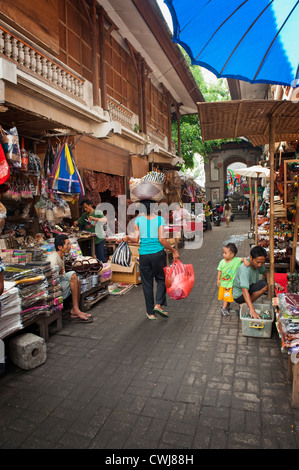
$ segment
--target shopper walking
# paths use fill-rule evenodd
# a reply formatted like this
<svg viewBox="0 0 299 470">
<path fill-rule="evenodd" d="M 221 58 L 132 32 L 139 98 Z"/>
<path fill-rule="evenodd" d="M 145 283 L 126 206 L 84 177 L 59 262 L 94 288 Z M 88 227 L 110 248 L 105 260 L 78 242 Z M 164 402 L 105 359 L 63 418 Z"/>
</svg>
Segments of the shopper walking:
<svg viewBox="0 0 299 470">
<path fill-rule="evenodd" d="M 166 255 L 165 248 L 171 251 L 174 260 L 179 259 L 179 252 L 173 248 L 164 236 L 164 228 L 165 222 L 164 218 L 155 214 L 154 211 L 156 204 L 150 200 L 145 200 L 141 202 L 139 213 L 142 214 L 135 219 L 135 230 L 134 237 L 125 236 L 122 241 L 130 241 L 134 243 L 140 243 L 139 255 L 141 279 L 145 300 L 147 317 L 151 320 L 156 319 L 156 313 L 164 317 L 168 317 L 168 313 L 162 307 L 167 305 L 166 296 L 165 276 L 163 268 L 166 266 Z M 157 284 L 156 299 L 156 303 L 154 303 L 154 278 Z"/>
<path fill-rule="evenodd" d="M 211 201 L 207 202 L 205 200 L 204 204 L 204 208 L 206 224 L 206 230 L 208 231 L 212 230 L 211 218 L 212 216 L 212 205 Z"/>
<path fill-rule="evenodd" d="M 231 204 L 230 204 L 228 199 L 225 200 L 224 210 L 224 214 L 226 222 L 226 226 L 228 229 L 229 225 L 232 211 L 232 207 Z"/>
</svg>

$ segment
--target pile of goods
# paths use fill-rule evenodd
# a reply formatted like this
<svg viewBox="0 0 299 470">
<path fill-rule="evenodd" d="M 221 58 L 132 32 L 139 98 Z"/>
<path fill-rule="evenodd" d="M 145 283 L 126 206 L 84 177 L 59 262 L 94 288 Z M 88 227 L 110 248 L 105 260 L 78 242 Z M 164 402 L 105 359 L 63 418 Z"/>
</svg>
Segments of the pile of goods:
<svg viewBox="0 0 299 470">
<path fill-rule="evenodd" d="M 283 294 L 279 294 L 277 320 L 277 326 L 281 339 L 283 348 L 287 348 L 291 352 L 298 352 L 299 348 L 299 294 L 285 293 Z"/>
<path fill-rule="evenodd" d="M 129 185 L 130 183 L 130 197 L 133 202 L 137 202 L 148 199 L 153 201 L 158 202 L 164 199 L 164 190 L 163 192 L 165 176 L 164 173 L 156 172 L 148 172 L 144 177 L 140 179 L 136 178 L 130 178 Z"/>
</svg>

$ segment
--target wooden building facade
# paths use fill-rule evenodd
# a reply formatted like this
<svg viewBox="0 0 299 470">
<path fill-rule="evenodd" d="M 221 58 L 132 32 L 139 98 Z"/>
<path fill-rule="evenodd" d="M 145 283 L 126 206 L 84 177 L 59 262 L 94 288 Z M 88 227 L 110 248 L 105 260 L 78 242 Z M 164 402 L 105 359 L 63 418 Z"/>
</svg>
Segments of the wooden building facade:
<svg viewBox="0 0 299 470">
<path fill-rule="evenodd" d="M 179 145 L 178 156 L 171 135 L 171 114 L 197 113 L 196 103 L 204 99 L 178 46 L 171 41 L 171 34 L 155 0 L 30 0 L 0 0 L 0 123 L 4 129 L 15 124 L 21 137 L 25 137 L 27 145 L 33 145 L 36 153 L 42 157 L 47 139 L 56 136 L 68 135 L 73 148 L 74 157 L 80 170 L 101 172 L 128 178 L 132 176 L 139 177 L 145 174 L 153 164 L 164 168 L 174 168 L 181 162 Z"/>
</svg>

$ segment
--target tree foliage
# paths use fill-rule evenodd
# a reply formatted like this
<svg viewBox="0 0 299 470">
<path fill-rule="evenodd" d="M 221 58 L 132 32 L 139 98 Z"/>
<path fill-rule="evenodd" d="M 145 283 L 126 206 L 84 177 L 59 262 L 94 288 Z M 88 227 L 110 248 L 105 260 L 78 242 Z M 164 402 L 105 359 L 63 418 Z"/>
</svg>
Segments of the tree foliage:
<svg viewBox="0 0 299 470">
<path fill-rule="evenodd" d="M 215 147 L 219 147 L 226 140 L 216 140 L 203 142 L 202 139 L 199 119 L 197 114 L 190 115 L 182 115 L 180 121 L 181 145 L 181 153 L 184 163 L 184 169 L 194 169 L 194 154 L 197 153 L 201 155 L 206 159 L 210 153 L 212 153 Z M 204 96 L 205 101 L 216 101 L 229 100 L 230 96 L 226 80 L 224 79 L 220 79 L 215 82 L 206 82 L 200 67 L 195 65 L 190 65 L 191 62 L 189 57 L 183 49 L 181 48 L 199 88 Z M 178 126 L 176 120 L 172 124 L 172 135 L 177 147 L 178 139 Z"/>
</svg>

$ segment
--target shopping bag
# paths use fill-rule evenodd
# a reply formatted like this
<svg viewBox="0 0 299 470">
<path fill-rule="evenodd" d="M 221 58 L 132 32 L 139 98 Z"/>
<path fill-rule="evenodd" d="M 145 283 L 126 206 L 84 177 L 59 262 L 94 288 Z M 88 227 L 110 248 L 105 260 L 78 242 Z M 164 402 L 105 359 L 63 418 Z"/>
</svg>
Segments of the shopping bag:
<svg viewBox="0 0 299 470">
<path fill-rule="evenodd" d="M 170 297 L 175 300 L 183 299 L 187 298 L 191 291 L 193 287 L 195 279 L 193 265 L 184 265 L 179 259 L 171 265 L 164 267 L 165 279 L 165 284 L 167 292 Z"/>
<path fill-rule="evenodd" d="M 132 253 L 127 242 L 122 241 L 115 250 L 111 260 L 112 263 L 121 265 L 129 268 L 132 262 Z"/>
</svg>

